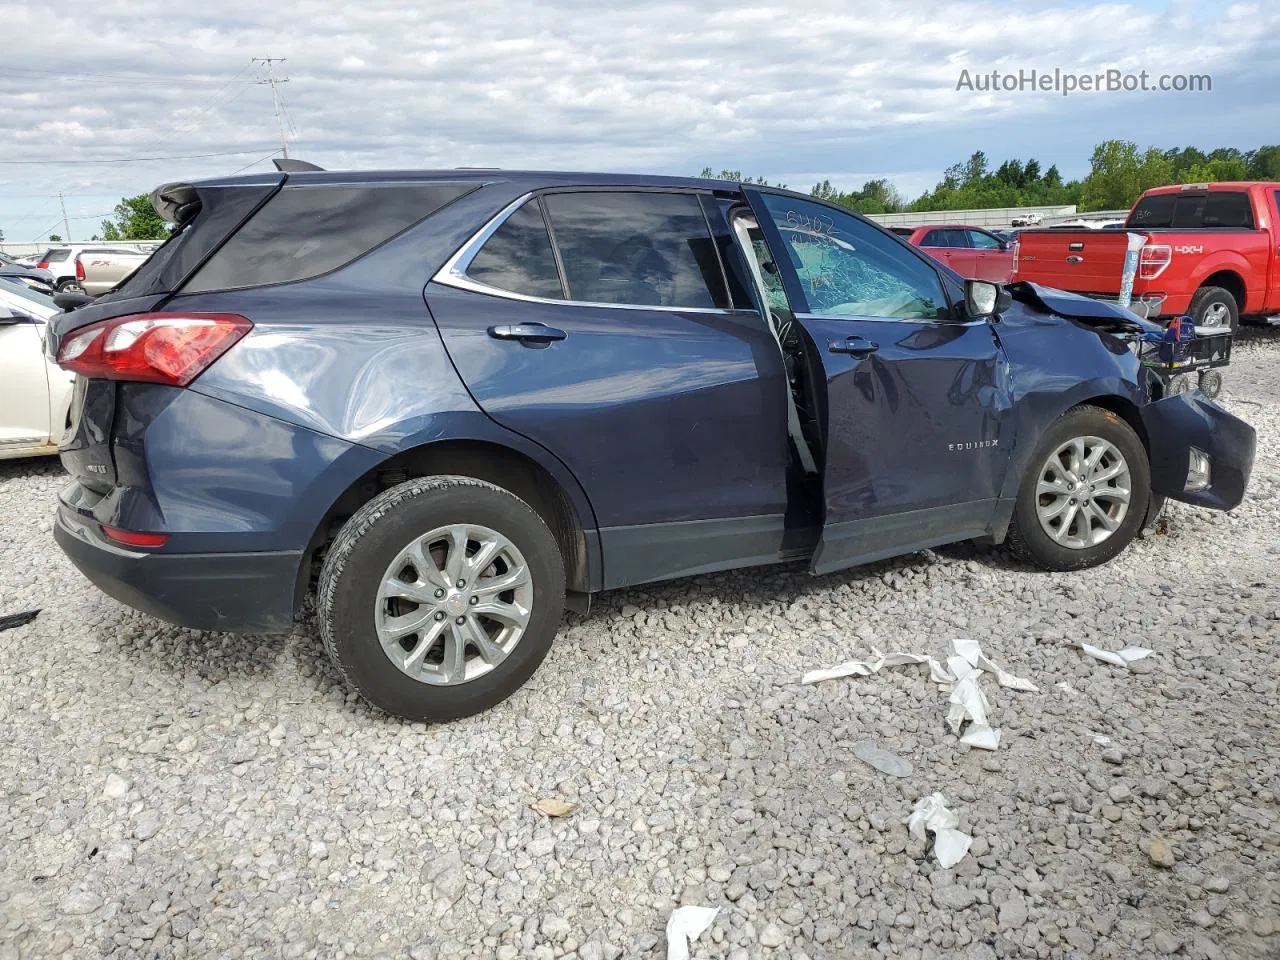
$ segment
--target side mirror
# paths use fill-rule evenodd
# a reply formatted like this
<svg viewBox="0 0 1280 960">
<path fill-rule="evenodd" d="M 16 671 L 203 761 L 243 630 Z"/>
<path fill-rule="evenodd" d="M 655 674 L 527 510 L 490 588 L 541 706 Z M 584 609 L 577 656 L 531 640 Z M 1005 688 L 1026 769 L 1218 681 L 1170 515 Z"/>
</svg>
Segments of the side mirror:
<svg viewBox="0 0 1280 960">
<path fill-rule="evenodd" d="M 1012 297 L 1003 286 L 990 282 L 970 279 L 965 281 L 965 301 L 966 313 L 969 319 L 995 319 L 1011 305 Z"/>
</svg>

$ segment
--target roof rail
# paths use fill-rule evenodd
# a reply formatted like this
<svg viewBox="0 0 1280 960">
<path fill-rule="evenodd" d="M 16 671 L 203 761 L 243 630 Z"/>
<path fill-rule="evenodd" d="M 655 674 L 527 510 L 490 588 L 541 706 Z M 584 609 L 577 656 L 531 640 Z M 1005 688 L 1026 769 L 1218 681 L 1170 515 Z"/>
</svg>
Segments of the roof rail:
<svg viewBox="0 0 1280 960">
<path fill-rule="evenodd" d="M 309 162 L 290 158 L 273 158 L 273 163 L 279 172 L 293 173 L 296 172 L 323 172 L 323 168 Z"/>
</svg>

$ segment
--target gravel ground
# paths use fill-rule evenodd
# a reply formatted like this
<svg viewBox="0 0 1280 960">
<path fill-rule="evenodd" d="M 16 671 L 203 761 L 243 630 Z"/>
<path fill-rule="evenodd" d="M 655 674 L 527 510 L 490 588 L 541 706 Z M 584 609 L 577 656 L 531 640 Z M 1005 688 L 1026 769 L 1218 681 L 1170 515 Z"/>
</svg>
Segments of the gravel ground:
<svg viewBox="0 0 1280 960">
<path fill-rule="evenodd" d="M 1280 957 L 1280 690 L 1279 685 L 1280 331 L 1247 331 L 1228 379 L 1227 405 L 1256 424 L 1261 442 L 1249 500 L 1230 516 L 1175 505 L 1166 529 L 1103 569 L 1053 577 L 1023 569 L 1003 552 L 962 545 L 813 580 L 798 566 L 708 576 L 604 597 L 588 617 L 571 618 L 530 687 L 488 714 L 444 727 L 400 724 L 369 711 L 337 684 L 310 623 L 283 639 L 194 633 L 133 613 L 88 586 L 50 541 L 50 516 L 62 477 L 55 463 L 0 464 L 0 612 L 43 606 L 39 620 L 0 635 L 0 957 L 160 956 L 609 958 L 662 956 L 665 918 L 679 903 L 721 906 L 718 919 L 694 946 L 694 958 L 976 957 Z M 997 754 L 969 751 L 944 729 L 945 701 L 920 669 L 799 687 L 803 671 L 869 653 L 870 646 L 945 655 L 954 636 L 979 638 L 996 663 L 1039 684 L 1040 694 L 987 688 L 1004 740 Z M 975 840 L 969 857 L 943 871 L 902 826 L 917 798 L 940 790 Z M 1083 657 L 1067 641 L 1154 647 L 1156 655 L 1127 671 Z M 851 756 L 868 739 L 914 762 L 909 778 L 889 779 Z M 551 821 L 529 807 L 546 796 L 577 801 L 577 813 Z"/>
</svg>

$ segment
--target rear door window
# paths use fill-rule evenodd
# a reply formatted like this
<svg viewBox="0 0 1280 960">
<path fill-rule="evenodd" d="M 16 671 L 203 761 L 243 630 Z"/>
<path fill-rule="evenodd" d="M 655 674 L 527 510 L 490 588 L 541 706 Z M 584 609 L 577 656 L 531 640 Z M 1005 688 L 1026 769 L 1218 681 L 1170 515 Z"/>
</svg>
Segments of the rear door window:
<svg viewBox="0 0 1280 960">
<path fill-rule="evenodd" d="M 948 234 L 950 232 L 943 230 L 933 230 L 926 233 L 921 242 L 921 246 L 939 248 L 952 246 Z"/>
<path fill-rule="evenodd" d="M 286 185 L 220 248 L 184 287 L 184 293 L 250 287 L 309 279 L 342 267 L 402 232 L 475 187 L 470 183 Z"/>
<path fill-rule="evenodd" d="M 698 197 L 692 194 L 628 191 L 594 191 L 549 194 L 542 198 L 564 270 L 568 299 L 579 302 L 676 308 L 728 308 L 729 301 L 717 251 Z"/>
<path fill-rule="evenodd" d="M 474 281 L 502 290 L 540 298 L 563 299 L 564 293 L 540 202 L 535 199 L 526 203 L 505 221 L 475 256 L 467 269 L 467 276 Z"/>
</svg>

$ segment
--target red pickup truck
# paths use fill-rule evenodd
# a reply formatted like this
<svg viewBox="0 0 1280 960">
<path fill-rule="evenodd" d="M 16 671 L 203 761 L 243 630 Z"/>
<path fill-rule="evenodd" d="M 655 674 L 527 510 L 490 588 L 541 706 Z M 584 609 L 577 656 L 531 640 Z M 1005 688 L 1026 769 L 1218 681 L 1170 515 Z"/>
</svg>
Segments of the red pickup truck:
<svg viewBox="0 0 1280 960">
<path fill-rule="evenodd" d="M 1150 318 L 1189 315 L 1198 326 L 1230 326 L 1234 332 L 1241 316 L 1264 316 L 1280 312 L 1280 182 L 1225 182 L 1153 188 L 1141 196 L 1122 227 L 1102 230 L 1030 230 L 1019 234 L 1019 256 L 1015 278 L 1111 301 L 1118 297 L 1129 232 L 1145 237 L 1133 285 L 1131 310 Z"/>
<path fill-rule="evenodd" d="M 946 265 L 966 279 L 977 279 L 1006 284 L 1013 276 L 1015 265 L 1014 245 L 981 228 L 965 225 L 948 224 L 890 228 L 896 233 Z"/>
</svg>

